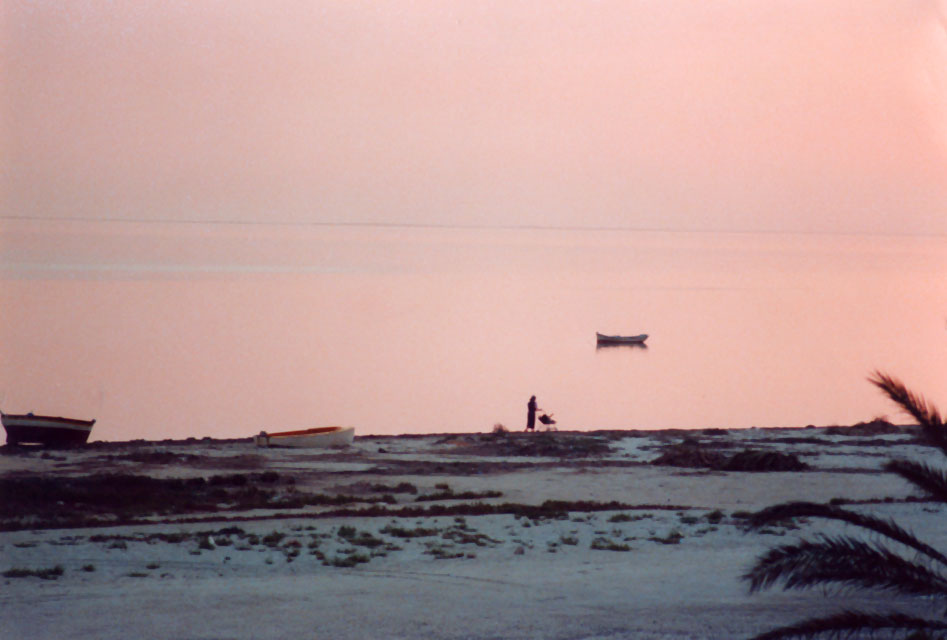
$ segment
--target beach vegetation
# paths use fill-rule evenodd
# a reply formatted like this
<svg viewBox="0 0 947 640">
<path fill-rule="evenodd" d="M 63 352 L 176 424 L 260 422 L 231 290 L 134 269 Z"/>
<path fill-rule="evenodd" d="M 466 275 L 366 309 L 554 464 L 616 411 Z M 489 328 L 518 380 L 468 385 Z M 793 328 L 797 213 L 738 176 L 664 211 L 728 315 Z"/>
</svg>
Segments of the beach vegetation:
<svg viewBox="0 0 947 640">
<path fill-rule="evenodd" d="M 372 548 L 384 546 L 386 542 L 383 538 L 377 537 L 366 531 L 355 531 L 353 527 L 342 527 L 339 532 L 339 537 L 345 539 L 350 545 Z M 342 530 L 343 528 L 347 530 L 344 533 Z"/>
<path fill-rule="evenodd" d="M 56 580 L 64 574 L 64 569 L 61 565 L 57 565 L 51 568 L 40 569 L 12 568 L 3 572 L 2 576 L 6 578 L 22 578 L 35 577 L 46 580 Z"/>
<path fill-rule="evenodd" d="M 337 534 L 340 538 L 348 540 L 354 537 L 358 533 L 355 527 L 347 525 L 343 525 L 339 527 Z"/>
<path fill-rule="evenodd" d="M 436 536 L 440 531 L 435 528 L 428 528 L 420 526 L 410 529 L 394 525 L 388 525 L 379 531 L 381 533 L 401 538 L 410 538 Z"/>
<path fill-rule="evenodd" d="M 368 555 L 352 550 L 345 555 L 334 556 L 333 558 L 325 560 L 324 564 L 335 567 L 344 568 L 352 568 L 363 563 L 369 563 L 371 559 Z"/>
<path fill-rule="evenodd" d="M 151 534 L 146 537 L 145 540 L 148 544 L 153 544 L 156 542 L 160 541 L 171 544 L 178 544 L 187 540 L 191 537 L 189 533 L 178 532 L 176 533 L 161 533 Z"/>
<path fill-rule="evenodd" d="M 244 511 L 258 509 L 296 509 L 313 506 L 342 506 L 362 502 L 395 504 L 394 491 L 412 492 L 410 485 L 395 487 L 381 496 L 373 495 L 362 497 L 354 495 L 313 493 L 297 490 L 294 478 L 271 471 L 256 473 L 219 475 L 207 477 L 161 478 L 139 475 L 112 473 L 62 477 L 36 475 L 0 478 L 0 494 L 11 497 L 0 503 L 0 530 L 9 530 L 129 524 L 147 517 L 194 513 L 214 513 L 220 511 Z"/>
<path fill-rule="evenodd" d="M 651 541 L 667 545 L 674 545 L 679 544 L 684 537 L 679 531 L 673 530 L 665 536 L 661 536 L 653 535 L 647 539 Z"/>
<path fill-rule="evenodd" d="M 622 542 L 617 542 L 608 538 L 602 537 L 596 537 L 591 543 L 590 548 L 593 550 L 602 550 L 624 552 L 630 551 L 632 547 Z"/>
<path fill-rule="evenodd" d="M 84 536 L 64 536 L 56 541 L 49 541 L 48 544 L 55 546 L 74 546 L 80 544 L 84 540 Z"/>
<path fill-rule="evenodd" d="M 429 542 L 425 545 L 426 547 L 425 554 L 430 555 L 439 560 L 464 558 L 466 554 L 464 551 L 459 551 L 454 548 L 453 545 L 446 545 L 436 542 Z"/>
<path fill-rule="evenodd" d="M 270 533 L 264 536 L 260 541 L 264 545 L 270 547 L 277 547 L 282 540 L 286 537 L 286 534 L 275 530 Z"/>
<path fill-rule="evenodd" d="M 441 534 L 441 538 L 461 544 L 471 544 L 482 547 L 493 547 L 502 543 L 502 541 L 492 538 L 485 534 L 472 531 L 469 529 L 451 528 Z"/>
<path fill-rule="evenodd" d="M 384 485 L 374 485 L 377 487 L 381 486 L 385 487 L 384 492 L 391 493 L 403 493 L 418 494 L 418 487 L 412 483 L 408 482 L 401 482 L 393 487 L 389 487 Z"/>
<path fill-rule="evenodd" d="M 502 492 L 493 490 L 478 492 L 472 491 L 456 492 L 447 484 L 442 483 L 435 485 L 436 491 L 428 494 L 424 494 L 415 498 L 416 502 L 447 500 L 478 500 L 486 498 L 495 498 L 502 497 Z"/>
<path fill-rule="evenodd" d="M 718 450 L 716 446 L 706 447 L 698 439 L 686 438 L 682 442 L 664 447 L 660 456 L 650 463 L 655 465 L 691 468 L 703 468 L 720 471 L 752 472 L 799 471 L 809 470 L 810 466 L 799 459 L 796 454 L 776 451 L 747 449 L 730 455 Z"/>
<path fill-rule="evenodd" d="M 780 585 L 787 590 L 831 587 L 884 590 L 911 600 L 922 598 L 938 603 L 937 608 L 925 608 L 942 613 L 935 617 L 921 617 L 894 610 L 881 612 L 845 610 L 770 630 L 756 636 L 756 640 L 775 640 L 785 638 L 851 637 L 884 633 L 891 637 L 919 640 L 944 636 L 947 631 L 947 620 L 942 612 L 947 601 L 947 555 L 922 541 L 894 520 L 845 509 L 835 504 L 791 502 L 769 507 L 753 515 L 748 524 L 757 530 L 796 519 L 824 519 L 841 522 L 864 534 L 822 534 L 772 548 L 758 559 L 743 577 L 752 592 Z M 947 426 L 935 407 L 895 378 L 876 371 L 869 380 L 918 423 L 921 442 L 947 455 Z M 884 469 L 899 476 L 924 493 L 928 500 L 947 504 L 947 472 L 923 462 L 893 458 L 884 464 Z"/>
</svg>

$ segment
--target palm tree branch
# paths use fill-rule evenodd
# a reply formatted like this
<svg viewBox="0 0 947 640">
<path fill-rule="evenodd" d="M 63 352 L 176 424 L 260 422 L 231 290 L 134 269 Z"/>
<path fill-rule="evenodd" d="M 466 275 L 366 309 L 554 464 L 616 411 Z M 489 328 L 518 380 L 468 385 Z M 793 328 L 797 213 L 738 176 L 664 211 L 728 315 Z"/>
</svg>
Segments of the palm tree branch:
<svg viewBox="0 0 947 640">
<path fill-rule="evenodd" d="M 947 455 L 947 430 L 936 408 L 921 396 L 910 391 L 900 380 L 876 370 L 868 379 L 906 412 L 916 419 L 928 444 L 939 448 Z"/>
<path fill-rule="evenodd" d="M 927 493 L 934 499 L 940 502 L 947 502 L 947 474 L 924 463 L 900 459 L 895 459 L 887 461 L 884 466 L 885 470 L 896 474 Z"/>
<path fill-rule="evenodd" d="M 921 541 L 908 531 L 902 528 L 891 519 L 883 519 L 846 510 L 836 506 L 805 502 L 789 502 L 766 508 L 754 514 L 748 524 L 754 528 L 760 528 L 784 520 L 801 517 L 816 517 L 837 520 L 880 534 L 911 548 L 947 566 L 947 556 Z M 947 479 L 945 479 L 944 492 L 947 497 Z"/>
<path fill-rule="evenodd" d="M 756 636 L 751 640 L 780 640 L 788 638 L 813 638 L 817 637 L 840 638 L 851 637 L 859 633 L 873 633 L 885 629 L 909 631 L 934 631 L 947 629 L 947 623 L 919 618 L 898 612 L 882 614 L 872 614 L 854 611 L 844 611 L 821 618 L 812 618 L 795 624 L 774 629 Z"/>
<path fill-rule="evenodd" d="M 761 557 L 742 578 L 750 582 L 750 591 L 754 592 L 782 582 L 784 589 L 804 589 L 823 584 L 838 584 L 866 588 L 877 588 L 915 595 L 932 595 L 947 598 L 947 579 L 918 563 L 907 560 L 883 546 L 844 536 L 832 537 L 821 535 L 817 541 L 802 540 L 797 543 L 774 547 Z"/>
</svg>

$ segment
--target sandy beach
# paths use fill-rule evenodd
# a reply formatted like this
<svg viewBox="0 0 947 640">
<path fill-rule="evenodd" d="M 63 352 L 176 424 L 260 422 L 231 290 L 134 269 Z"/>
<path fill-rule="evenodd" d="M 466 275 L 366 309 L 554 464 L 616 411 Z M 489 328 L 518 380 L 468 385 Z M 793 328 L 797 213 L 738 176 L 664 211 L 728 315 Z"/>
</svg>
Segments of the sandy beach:
<svg viewBox="0 0 947 640">
<path fill-rule="evenodd" d="M 861 606 L 879 608 L 892 603 L 886 594 L 765 591 L 751 595 L 739 577 L 764 550 L 801 534 L 840 528 L 823 522 L 747 531 L 745 515 L 784 500 L 854 501 L 854 508 L 893 518 L 936 547 L 947 535 L 934 524 L 941 505 L 917 500 L 906 482 L 878 470 L 887 457 L 930 458 L 910 429 L 867 425 L 849 428 L 575 432 L 356 437 L 354 445 L 340 450 L 257 449 L 248 441 L 205 440 L 92 444 L 76 450 L 4 451 L 0 463 L 3 498 L 0 539 L 0 625 L 11 638 L 122 638 L 237 639 L 280 638 L 514 639 L 740 638 L 813 614 Z M 743 471 L 724 468 L 746 451 L 771 455 L 767 464 L 801 464 L 795 471 Z M 903 608 L 923 611 L 929 604 L 908 602 Z"/>
</svg>

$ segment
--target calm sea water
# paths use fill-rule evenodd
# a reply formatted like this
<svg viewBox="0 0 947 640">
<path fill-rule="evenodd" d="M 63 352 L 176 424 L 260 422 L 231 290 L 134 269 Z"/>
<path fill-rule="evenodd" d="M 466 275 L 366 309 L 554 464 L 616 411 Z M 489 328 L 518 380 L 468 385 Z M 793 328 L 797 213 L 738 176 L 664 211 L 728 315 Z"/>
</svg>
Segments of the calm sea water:
<svg viewBox="0 0 947 640">
<path fill-rule="evenodd" d="M 489 431 L 498 423 L 521 430 L 530 394 L 567 429 L 843 425 L 883 415 L 902 419 L 865 379 L 874 368 L 885 369 L 947 409 L 947 238 L 609 231 L 101 224 L 4 222 L 0 282 L 0 408 L 98 419 L 93 439 L 243 437 L 256 432 L 350 423 L 362 434 Z M 595 333 L 650 334 L 646 348 L 596 348 Z"/>
</svg>

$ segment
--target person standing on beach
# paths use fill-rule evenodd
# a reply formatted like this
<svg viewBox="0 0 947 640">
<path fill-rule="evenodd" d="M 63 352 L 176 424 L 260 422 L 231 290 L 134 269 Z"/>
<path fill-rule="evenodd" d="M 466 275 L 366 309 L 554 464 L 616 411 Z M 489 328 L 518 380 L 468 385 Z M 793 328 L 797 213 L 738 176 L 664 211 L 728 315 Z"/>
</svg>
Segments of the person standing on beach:
<svg viewBox="0 0 947 640">
<path fill-rule="evenodd" d="M 536 412 L 539 411 L 536 400 L 536 396 L 532 395 L 528 403 L 528 411 L 526 431 L 533 431 L 535 427 Z"/>
</svg>

